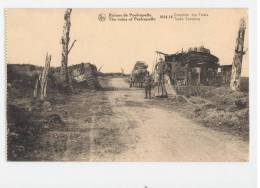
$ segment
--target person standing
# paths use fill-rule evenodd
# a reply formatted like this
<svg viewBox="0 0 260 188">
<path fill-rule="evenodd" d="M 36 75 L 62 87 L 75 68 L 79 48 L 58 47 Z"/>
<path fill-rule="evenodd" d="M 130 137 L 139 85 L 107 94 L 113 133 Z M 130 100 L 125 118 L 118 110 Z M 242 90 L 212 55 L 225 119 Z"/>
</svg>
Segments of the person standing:
<svg viewBox="0 0 260 188">
<path fill-rule="evenodd" d="M 150 73 L 148 71 L 145 77 L 144 83 L 145 89 L 145 99 L 149 98 L 150 100 L 151 98 L 151 92 L 153 81 L 152 77 L 148 74 Z"/>
</svg>

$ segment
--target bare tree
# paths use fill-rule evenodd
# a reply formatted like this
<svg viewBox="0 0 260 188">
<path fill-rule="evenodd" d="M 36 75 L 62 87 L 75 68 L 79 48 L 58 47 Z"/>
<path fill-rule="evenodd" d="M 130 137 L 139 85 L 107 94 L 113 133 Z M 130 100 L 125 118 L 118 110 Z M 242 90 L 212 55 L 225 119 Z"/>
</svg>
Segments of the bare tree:
<svg viewBox="0 0 260 188">
<path fill-rule="evenodd" d="M 230 87 L 232 90 L 236 91 L 240 90 L 240 84 L 241 72 L 243 56 L 245 54 L 244 47 L 244 38 L 246 26 L 246 23 L 244 18 L 243 17 L 240 21 L 240 24 L 237 38 L 236 43 L 235 54 L 233 59 L 232 70 L 231 78 Z"/>
<path fill-rule="evenodd" d="M 40 75 L 39 76 L 39 77 L 36 81 L 36 82 L 33 95 L 34 95 L 34 99 L 35 98 L 39 97 L 42 101 L 43 100 L 46 98 L 47 94 L 47 90 L 48 74 L 50 66 L 51 59 L 51 55 L 47 55 L 49 54 L 47 53 L 45 61 L 45 65 Z"/>
<path fill-rule="evenodd" d="M 65 22 L 63 28 L 63 34 L 61 39 L 62 49 L 61 67 L 61 76 L 62 80 L 66 83 L 68 83 L 69 79 L 68 72 L 67 66 L 68 68 L 68 56 L 70 52 L 76 41 L 77 40 L 74 40 L 69 49 L 70 37 L 70 30 L 71 24 L 70 17 L 72 10 L 73 9 L 67 9 L 64 15 L 64 20 Z"/>
</svg>

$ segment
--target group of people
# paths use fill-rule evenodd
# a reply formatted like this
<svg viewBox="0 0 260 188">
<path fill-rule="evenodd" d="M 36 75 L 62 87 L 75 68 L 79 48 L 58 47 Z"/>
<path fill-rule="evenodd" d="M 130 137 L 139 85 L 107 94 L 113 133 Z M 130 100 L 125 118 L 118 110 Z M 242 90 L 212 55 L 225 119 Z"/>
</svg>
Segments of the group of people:
<svg viewBox="0 0 260 188">
<path fill-rule="evenodd" d="M 145 90 L 145 99 L 151 99 L 152 97 L 152 89 L 155 87 L 159 88 L 158 89 L 158 93 L 160 97 L 166 97 L 168 96 L 166 88 L 165 83 L 167 80 L 165 80 L 165 78 L 163 74 L 159 74 L 159 82 L 158 80 L 155 84 L 155 81 L 148 71 L 147 71 L 145 75 L 142 80 L 144 81 L 142 83 L 141 81 L 141 86 L 143 86 Z M 133 79 L 134 78 L 131 78 L 130 83 L 130 88 L 132 87 L 134 82 Z"/>
</svg>

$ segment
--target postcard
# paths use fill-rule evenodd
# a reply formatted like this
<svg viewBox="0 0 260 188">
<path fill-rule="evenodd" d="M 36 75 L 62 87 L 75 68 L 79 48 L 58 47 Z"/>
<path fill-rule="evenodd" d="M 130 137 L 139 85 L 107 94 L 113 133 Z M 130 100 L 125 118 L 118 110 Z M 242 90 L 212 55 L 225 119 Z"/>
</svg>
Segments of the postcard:
<svg viewBox="0 0 260 188">
<path fill-rule="evenodd" d="M 7 98 L 7 161 L 88 161 L 117 162 L 244 162 L 249 160 L 249 53 L 248 8 L 190 9 L 134 9 L 130 8 L 114 9 L 79 9 L 75 8 L 61 9 L 31 9 L 18 8 L 5 10 L 6 31 Z"/>
</svg>

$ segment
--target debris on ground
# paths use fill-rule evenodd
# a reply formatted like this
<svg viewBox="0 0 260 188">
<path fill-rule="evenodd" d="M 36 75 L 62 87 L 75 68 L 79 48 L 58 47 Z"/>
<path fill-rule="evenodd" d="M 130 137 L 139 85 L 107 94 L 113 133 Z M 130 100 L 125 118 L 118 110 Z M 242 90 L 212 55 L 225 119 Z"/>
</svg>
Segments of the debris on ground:
<svg viewBox="0 0 260 188">
<path fill-rule="evenodd" d="M 249 134 L 249 101 L 248 92 L 231 91 L 226 85 L 221 87 L 216 87 L 213 89 L 206 92 L 201 96 L 190 96 L 189 98 L 179 95 L 172 97 L 165 101 L 159 100 L 155 100 L 159 104 L 167 107 L 171 109 L 176 110 L 185 116 L 198 122 L 208 127 L 227 132 L 229 132 L 232 134 L 243 137 L 243 139 L 248 140 Z"/>
</svg>

